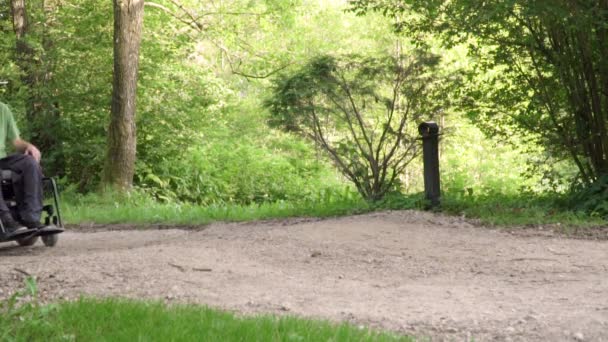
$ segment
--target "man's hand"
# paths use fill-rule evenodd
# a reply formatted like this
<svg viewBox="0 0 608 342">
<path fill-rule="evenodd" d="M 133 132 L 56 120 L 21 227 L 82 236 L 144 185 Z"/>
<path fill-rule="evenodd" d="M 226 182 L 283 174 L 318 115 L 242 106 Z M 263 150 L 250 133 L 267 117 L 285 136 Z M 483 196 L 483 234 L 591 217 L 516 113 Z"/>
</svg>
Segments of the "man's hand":
<svg viewBox="0 0 608 342">
<path fill-rule="evenodd" d="M 31 144 L 27 144 L 24 150 L 24 154 L 29 155 L 31 155 L 39 164 L 41 157 L 41 153 L 37 148 L 37 147 Z"/>
<path fill-rule="evenodd" d="M 25 154 L 32 156 L 39 164 L 41 157 L 41 153 L 37 148 L 36 146 L 24 140 L 20 139 L 16 139 L 13 143 L 14 143 L 15 148 Z"/>
</svg>

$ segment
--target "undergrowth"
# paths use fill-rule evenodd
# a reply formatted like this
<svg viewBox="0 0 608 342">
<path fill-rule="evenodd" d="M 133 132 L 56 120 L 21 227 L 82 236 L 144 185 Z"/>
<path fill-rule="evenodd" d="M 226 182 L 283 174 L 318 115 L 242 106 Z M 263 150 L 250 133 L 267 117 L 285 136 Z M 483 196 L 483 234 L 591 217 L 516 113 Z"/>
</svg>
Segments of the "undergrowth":
<svg viewBox="0 0 608 342">
<path fill-rule="evenodd" d="M 169 203 L 156 201 L 146 194 L 138 191 L 133 191 L 127 195 L 120 195 L 112 193 L 80 195 L 75 193 L 68 193 L 62 196 L 62 213 L 66 222 L 74 224 L 91 222 L 104 224 L 121 223 L 158 223 L 181 224 L 205 224 L 217 221 L 246 221 L 293 217 L 327 217 L 356 214 L 369 211 L 374 208 L 368 203 L 361 199 L 359 195 L 347 190 L 340 192 L 326 191 L 315 200 L 265 202 L 245 205 L 234 203 L 220 203 L 203 206 L 197 204 L 174 202 Z"/>
<path fill-rule="evenodd" d="M 373 211 L 392 210 L 423 210 L 429 206 L 422 193 L 408 194 L 391 193 L 379 202 L 366 202 L 356 193 L 345 191 L 340 193 L 328 192 L 317 200 L 303 201 L 281 201 L 244 205 L 229 203 L 221 203 L 204 206 L 186 203 L 162 203 L 143 193 L 135 191 L 126 196 L 120 196 L 110 193 L 81 195 L 70 193 L 63 196 L 62 213 L 66 222 L 71 224 L 90 223 L 108 224 L 125 223 L 150 223 L 194 225 L 222 221 L 248 221 L 297 217 L 329 217 L 359 214 Z M 594 227 L 607 225 L 604 217 L 596 212 L 580 209 L 571 209 L 572 197 L 554 194 L 542 195 L 526 193 L 508 195 L 495 193 L 470 195 L 463 193 L 447 192 L 442 195 L 440 207 L 435 210 L 448 214 L 477 219 L 486 224 L 502 226 L 519 226 L 559 224 L 566 230 L 570 227 Z"/>
</svg>

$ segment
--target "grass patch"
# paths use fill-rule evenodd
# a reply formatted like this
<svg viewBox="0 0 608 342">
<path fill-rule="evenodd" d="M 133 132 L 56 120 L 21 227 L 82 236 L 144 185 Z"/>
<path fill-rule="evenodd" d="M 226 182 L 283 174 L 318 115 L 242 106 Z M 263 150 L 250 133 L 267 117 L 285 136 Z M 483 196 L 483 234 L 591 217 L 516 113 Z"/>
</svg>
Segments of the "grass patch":
<svg viewBox="0 0 608 342">
<path fill-rule="evenodd" d="M 76 301 L 43 306 L 36 304 L 35 295 L 29 294 L 26 301 L 20 300 L 26 292 L 22 292 L 0 303 L 0 340 L 5 341 L 413 341 L 410 338 L 368 329 L 361 329 L 348 324 L 335 324 L 324 321 L 309 320 L 292 317 L 277 317 L 268 315 L 253 317 L 238 317 L 233 314 L 194 305 L 168 305 L 158 302 L 150 302 L 120 299 L 104 299 L 82 298 Z M 35 291 L 35 285 L 32 280 L 28 280 L 28 292 Z"/>
<path fill-rule="evenodd" d="M 508 195 L 497 194 L 473 196 L 463 196 L 451 194 L 446 194 L 442 200 L 442 210 L 447 213 L 478 219 L 485 223 L 501 226 L 542 225 L 559 224 L 565 226 L 584 228 L 602 226 L 606 225 L 606 219 L 581 211 L 570 210 L 564 203 L 565 199 L 557 195 L 534 195 L 530 194 Z"/>
<path fill-rule="evenodd" d="M 327 197 L 317 201 L 303 201 L 297 202 L 281 201 L 277 202 L 245 205 L 231 204 L 214 204 L 206 206 L 184 203 L 161 203 L 141 194 L 134 193 L 127 197 L 91 194 L 84 196 L 69 195 L 64 197 L 62 203 L 62 213 L 67 223 L 76 224 L 90 222 L 103 224 L 124 223 L 156 223 L 179 224 L 205 224 L 218 221 L 249 221 L 278 218 L 297 217 L 327 217 L 356 214 L 366 212 L 372 209 L 370 205 L 357 196 Z"/>
<path fill-rule="evenodd" d="M 330 217 L 357 214 L 379 210 L 423 209 L 426 205 L 422 194 L 390 194 L 382 201 L 375 203 L 368 203 L 355 194 L 350 193 L 329 195 L 316 200 L 294 202 L 286 201 L 248 205 L 228 204 L 215 204 L 206 206 L 184 203 L 163 203 L 154 200 L 144 194 L 135 192 L 126 197 L 120 197 L 109 194 L 104 195 L 90 194 L 85 196 L 70 194 L 63 196 L 62 213 L 67 223 L 76 224 L 93 222 L 103 224 L 127 223 L 144 224 L 204 224 L 220 221 L 248 221 L 294 217 Z M 581 228 L 605 226 L 607 221 L 602 217 L 585 212 L 568 209 L 568 198 L 558 195 L 519 194 L 515 195 L 493 194 L 484 194 L 471 196 L 460 193 L 443 193 L 440 210 L 444 213 L 478 219 L 484 223 L 500 226 L 521 226 L 561 224 L 566 232 L 568 228 Z"/>
<path fill-rule="evenodd" d="M 606 221 L 603 217 L 582 211 L 568 209 L 568 197 L 557 195 L 520 194 L 516 195 L 492 194 L 469 196 L 451 193 L 443 193 L 441 200 L 441 205 L 438 211 L 451 215 L 463 216 L 479 220 L 484 223 L 497 226 L 519 226 L 550 225 L 561 224 L 564 232 L 568 233 L 568 228 L 586 228 L 602 226 L 606 226 Z M 394 194 L 387 197 L 382 201 L 373 205 L 372 209 L 380 210 L 385 209 L 421 209 L 427 206 L 423 194 L 404 195 Z"/>
</svg>

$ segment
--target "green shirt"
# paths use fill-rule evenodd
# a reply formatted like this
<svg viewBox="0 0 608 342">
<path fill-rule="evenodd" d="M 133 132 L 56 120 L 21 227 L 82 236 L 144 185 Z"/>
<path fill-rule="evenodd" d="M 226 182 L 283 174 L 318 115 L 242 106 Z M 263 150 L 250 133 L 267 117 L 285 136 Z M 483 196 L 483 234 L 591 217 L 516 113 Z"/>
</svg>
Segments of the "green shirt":
<svg viewBox="0 0 608 342">
<path fill-rule="evenodd" d="M 1 102 L 0 103 L 0 158 L 3 158 L 7 156 L 7 141 L 10 145 L 8 146 L 12 147 L 12 143 L 19 138 L 19 131 L 18 129 L 12 113 L 8 106 Z"/>
</svg>

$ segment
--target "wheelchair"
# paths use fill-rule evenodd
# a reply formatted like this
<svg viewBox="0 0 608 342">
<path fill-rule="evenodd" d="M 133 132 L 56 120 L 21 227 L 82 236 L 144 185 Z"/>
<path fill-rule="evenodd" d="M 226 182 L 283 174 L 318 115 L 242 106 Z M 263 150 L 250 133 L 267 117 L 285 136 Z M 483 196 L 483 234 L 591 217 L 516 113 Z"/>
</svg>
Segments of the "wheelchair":
<svg viewBox="0 0 608 342">
<path fill-rule="evenodd" d="M 42 222 L 44 227 L 33 232 L 29 230 L 25 232 L 0 241 L 1 242 L 16 241 L 19 246 L 33 246 L 40 238 L 45 246 L 52 247 L 56 245 L 58 241 L 58 236 L 64 229 L 59 206 L 59 197 L 57 185 L 54 179 L 50 177 L 45 177 L 42 179 L 43 193 L 43 199 Z M 16 220 L 21 221 L 19 214 L 14 186 L 19 180 L 21 176 L 19 173 L 6 169 L 0 171 L 0 187 L 5 201 L 12 215 Z M 0 221 L 0 230 L 5 231 Z"/>
</svg>

